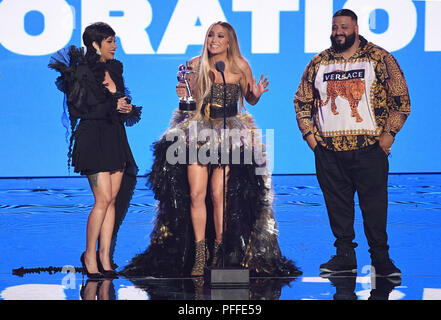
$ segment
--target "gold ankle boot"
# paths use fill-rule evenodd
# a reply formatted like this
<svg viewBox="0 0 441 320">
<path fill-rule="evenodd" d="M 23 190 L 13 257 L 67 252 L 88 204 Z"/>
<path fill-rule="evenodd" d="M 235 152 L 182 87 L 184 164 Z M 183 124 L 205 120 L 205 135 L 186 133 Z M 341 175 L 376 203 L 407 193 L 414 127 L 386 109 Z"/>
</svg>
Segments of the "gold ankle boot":
<svg viewBox="0 0 441 320">
<path fill-rule="evenodd" d="M 202 241 L 196 241 L 195 244 L 195 262 L 191 272 L 191 276 L 203 276 L 206 263 L 206 245 L 205 240 L 200 240 Z"/>
<path fill-rule="evenodd" d="M 218 264 L 220 260 L 220 256 L 221 252 L 220 250 L 222 245 L 222 241 L 220 242 L 219 243 L 216 239 L 214 242 L 213 251 L 213 259 L 211 263 L 211 266 L 214 267 L 218 267 Z"/>
</svg>

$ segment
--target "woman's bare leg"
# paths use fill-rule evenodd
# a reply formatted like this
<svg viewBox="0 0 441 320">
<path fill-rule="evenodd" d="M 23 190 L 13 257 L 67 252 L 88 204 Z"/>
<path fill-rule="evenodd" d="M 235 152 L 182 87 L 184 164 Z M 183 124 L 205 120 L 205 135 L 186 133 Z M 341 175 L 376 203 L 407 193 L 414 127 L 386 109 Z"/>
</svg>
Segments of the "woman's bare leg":
<svg viewBox="0 0 441 320">
<path fill-rule="evenodd" d="M 97 292 L 98 300 L 110 300 L 110 286 L 112 282 L 112 280 L 106 280 L 102 282 L 98 293 Z"/>
<path fill-rule="evenodd" d="M 99 250 L 100 260 L 104 270 L 112 270 L 110 258 L 110 249 L 113 233 L 115 221 L 115 201 L 120 188 L 123 175 L 123 171 L 116 171 L 110 173 L 111 190 L 111 200 L 106 212 L 105 218 L 102 225 L 100 233 L 99 244 Z"/>
<path fill-rule="evenodd" d="M 88 217 L 86 237 L 86 251 L 84 257 L 87 270 L 91 273 L 97 273 L 98 269 L 96 255 L 96 249 L 97 243 L 106 214 L 106 213 L 111 202 L 111 181 L 109 172 L 99 172 L 99 173 L 87 176 L 95 199 L 94 205 Z"/>
<path fill-rule="evenodd" d="M 214 223 L 215 227 L 216 235 L 216 240 L 219 244 L 222 240 L 223 228 L 223 195 L 225 191 L 226 193 L 228 178 L 229 168 L 227 165 L 225 168 L 225 173 L 226 177 L 225 182 L 225 189 L 223 180 L 224 170 L 222 167 L 214 168 L 211 179 L 211 196 L 213 204 Z"/>
<path fill-rule="evenodd" d="M 206 217 L 206 206 L 205 202 L 208 179 L 208 167 L 200 165 L 195 163 L 188 165 L 187 170 L 190 189 L 191 203 L 191 217 L 195 235 L 195 241 L 200 241 L 205 239 Z"/>
<path fill-rule="evenodd" d="M 99 282 L 93 281 L 89 282 L 87 282 L 84 289 L 83 293 L 84 292 L 82 299 L 85 300 L 96 300 L 97 295 L 98 283 Z"/>
</svg>

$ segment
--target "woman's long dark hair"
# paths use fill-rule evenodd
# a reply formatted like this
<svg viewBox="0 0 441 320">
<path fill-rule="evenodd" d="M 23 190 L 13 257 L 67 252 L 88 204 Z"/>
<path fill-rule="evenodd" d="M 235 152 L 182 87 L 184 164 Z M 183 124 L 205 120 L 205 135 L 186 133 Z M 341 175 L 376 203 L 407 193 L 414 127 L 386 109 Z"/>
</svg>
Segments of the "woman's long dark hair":
<svg viewBox="0 0 441 320">
<path fill-rule="evenodd" d="M 101 42 L 108 37 L 115 36 L 115 31 L 107 24 L 103 22 L 97 22 L 88 26 L 85 30 L 82 37 L 83 38 L 83 42 L 86 47 L 86 58 L 89 64 L 95 63 L 99 61 L 100 57 L 96 52 L 96 49 L 92 46 L 93 42 L 97 43 L 100 48 L 101 46 Z"/>
</svg>

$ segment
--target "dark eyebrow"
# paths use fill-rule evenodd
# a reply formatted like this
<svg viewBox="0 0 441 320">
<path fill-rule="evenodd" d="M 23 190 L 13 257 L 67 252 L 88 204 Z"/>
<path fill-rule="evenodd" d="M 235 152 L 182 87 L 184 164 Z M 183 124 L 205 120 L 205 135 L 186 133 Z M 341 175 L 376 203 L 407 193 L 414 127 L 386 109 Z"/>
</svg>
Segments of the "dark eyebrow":
<svg viewBox="0 0 441 320">
<path fill-rule="evenodd" d="M 344 23 L 342 24 L 338 25 L 340 24 L 332 24 L 332 27 L 338 27 L 336 26 L 346 27 L 351 25 Z"/>
</svg>

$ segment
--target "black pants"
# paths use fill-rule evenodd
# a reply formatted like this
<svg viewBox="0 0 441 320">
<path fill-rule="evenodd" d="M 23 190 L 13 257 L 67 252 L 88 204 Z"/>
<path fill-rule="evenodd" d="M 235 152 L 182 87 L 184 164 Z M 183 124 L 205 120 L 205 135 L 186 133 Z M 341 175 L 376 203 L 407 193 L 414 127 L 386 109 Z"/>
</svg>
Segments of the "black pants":
<svg viewBox="0 0 441 320">
<path fill-rule="evenodd" d="M 351 251 L 358 245 L 353 241 L 355 237 L 354 226 L 354 196 L 356 190 L 358 195 L 360 208 L 362 212 L 364 229 L 372 258 L 383 258 L 388 256 L 387 234 L 386 230 L 388 197 L 387 188 L 389 165 L 387 156 L 377 143 L 364 149 L 338 152 L 330 151 L 319 145 L 314 149 L 317 178 L 324 196 L 331 228 L 336 240 L 334 244 L 337 248 L 337 253 Z"/>
</svg>

